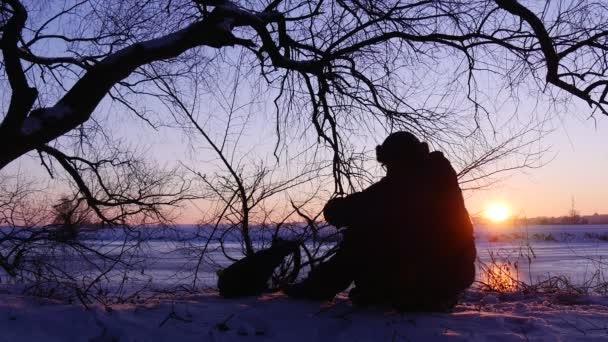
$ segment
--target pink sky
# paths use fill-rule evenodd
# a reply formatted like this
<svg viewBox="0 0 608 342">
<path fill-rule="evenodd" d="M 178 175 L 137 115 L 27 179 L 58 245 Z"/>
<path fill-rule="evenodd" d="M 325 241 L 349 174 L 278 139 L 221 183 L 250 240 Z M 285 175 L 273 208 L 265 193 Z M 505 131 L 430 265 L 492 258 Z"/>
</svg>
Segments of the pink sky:
<svg viewBox="0 0 608 342">
<path fill-rule="evenodd" d="M 483 210 L 491 203 L 500 202 L 510 206 L 513 214 L 530 217 L 539 216 L 557 216 L 566 215 L 571 206 L 572 196 L 575 201 L 575 207 L 584 215 L 599 213 L 608 213 L 608 186 L 606 178 L 608 167 L 608 117 L 598 116 L 596 121 L 581 119 L 579 114 L 573 114 L 563 118 L 556 127 L 556 131 L 550 134 L 546 139 L 555 158 L 542 168 L 513 173 L 494 189 L 468 194 L 466 202 L 470 212 L 474 213 Z"/>
<path fill-rule="evenodd" d="M 565 118 L 556 125 L 556 130 L 546 138 L 546 143 L 552 147 L 548 156 L 551 161 L 541 168 L 514 172 L 507 175 L 499 184 L 488 190 L 465 192 L 465 201 L 471 215 L 478 214 L 483 215 L 483 211 L 493 204 L 498 203 L 508 206 L 513 215 L 522 217 L 551 216 L 565 216 L 571 208 L 571 201 L 574 197 L 576 209 L 583 215 L 590 215 L 594 213 L 608 213 L 608 186 L 605 179 L 605 173 L 608 168 L 608 140 L 605 136 L 608 131 L 608 118 L 598 117 L 597 121 L 578 119 L 575 115 Z M 194 221 L 200 216 L 197 210 L 188 210 L 183 213 L 180 221 L 187 223 Z"/>
</svg>

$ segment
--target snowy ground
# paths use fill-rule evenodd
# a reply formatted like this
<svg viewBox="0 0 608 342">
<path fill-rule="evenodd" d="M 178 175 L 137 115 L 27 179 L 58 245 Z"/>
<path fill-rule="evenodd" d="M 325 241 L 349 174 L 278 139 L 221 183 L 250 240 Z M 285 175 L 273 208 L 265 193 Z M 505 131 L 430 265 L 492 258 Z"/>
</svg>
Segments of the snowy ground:
<svg viewBox="0 0 608 342">
<path fill-rule="evenodd" d="M 354 308 L 344 294 L 331 303 L 306 302 L 289 299 L 281 294 L 235 300 L 222 299 L 215 292 L 206 292 L 195 295 L 159 295 L 127 304 L 104 306 L 97 304 L 86 308 L 81 305 L 22 296 L 13 283 L 0 282 L 0 341 L 271 341 L 429 341 L 442 340 L 465 341 L 608 341 L 608 297 L 590 296 L 524 295 L 520 293 L 496 294 L 469 289 L 452 314 L 401 314 L 382 308 L 368 309 Z M 476 228 L 477 247 L 481 261 L 495 266 L 520 264 L 516 278 L 532 284 L 546 277 L 558 275 L 567 277 L 573 284 L 607 283 L 608 226 L 557 227 L 533 227 L 525 232 Z M 146 280 L 154 289 L 179 288 L 179 284 L 190 284 L 192 276 L 192 267 L 184 267 L 191 256 L 179 248 L 179 239 L 165 236 L 168 232 L 162 231 L 158 237 L 150 237 L 141 259 L 141 270 L 129 276 L 136 285 Z M 203 287 L 212 287 L 215 283 L 215 266 L 205 265 L 200 274 Z M 60 262 L 70 269 L 89 272 L 80 262 L 81 258 L 66 255 Z M 109 236 L 92 242 L 111 249 L 116 243 Z M 216 256 L 216 263 L 222 267 L 230 263 Z M 523 243 L 519 240 L 522 235 L 531 238 Z M 529 252 L 527 242 L 531 242 L 534 252 Z M 228 248 L 236 249 L 239 245 L 227 244 Z M 107 286 L 116 286 L 111 277 Z M 486 280 L 480 271 L 479 281 Z M 198 245 L 192 244 L 194 250 L 200 249 Z"/>
<path fill-rule="evenodd" d="M 279 294 L 235 300 L 225 300 L 212 293 L 201 294 L 178 298 L 160 298 L 140 304 L 124 304 L 107 307 L 95 306 L 87 310 L 81 306 L 6 294 L 0 296 L 0 341 L 444 341 L 608 341 L 608 298 L 596 297 L 527 297 L 519 294 L 501 295 L 469 291 L 453 313 L 403 314 L 381 309 L 355 309 L 344 295 L 329 303 L 296 301 Z"/>
</svg>

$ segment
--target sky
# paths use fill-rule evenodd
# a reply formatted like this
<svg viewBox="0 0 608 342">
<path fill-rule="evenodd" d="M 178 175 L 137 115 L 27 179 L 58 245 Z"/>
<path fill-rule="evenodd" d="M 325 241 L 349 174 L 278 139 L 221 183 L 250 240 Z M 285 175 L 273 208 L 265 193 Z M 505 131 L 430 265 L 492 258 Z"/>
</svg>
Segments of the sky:
<svg viewBox="0 0 608 342">
<path fill-rule="evenodd" d="M 608 168 L 608 118 L 596 113 L 595 119 L 589 118 L 591 111 L 588 107 L 576 102 L 555 114 L 549 114 L 551 131 L 541 142 L 550 149 L 545 155 L 546 164 L 539 168 L 519 170 L 504 174 L 500 182 L 487 190 L 469 191 L 464 194 L 467 207 L 472 215 L 480 214 L 490 206 L 499 203 L 509 208 L 513 215 L 530 217 L 566 215 L 571 208 L 572 202 L 581 214 L 608 213 L 608 189 L 605 178 L 605 172 Z M 113 117 L 118 114 L 120 118 L 111 130 L 118 138 L 126 138 L 127 143 L 144 151 L 160 165 L 172 165 L 183 162 L 205 172 L 210 159 L 199 142 L 187 148 L 190 141 L 176 130 L 164 129 L 153 131 L 142 122 L 123 113 L 116 113 L 116 108 L 109 106 L 102 107 L 96 113 L 97 117 Z M 245 109 L 236 120 L 242 122 L 255 118 L 253 123 L 248 123 L 249 129 L 245 134 L 240 146 L 245 146 L 241 154 L 245 156 L 252 150 L 270 150 L 277 138 L 273 135 L 274 125 L 267 124 L 274 121 L 272 103 L 256 103 L 253 109 Z M 26 170 L 28 174 L 42 179 L 46 177 L 44 170 L 34 156 L 12 164 L 11 169 Z M 496 117 L 508 117 L 510 112 L 519 110 L 526 112 L 537 106 L 533 97 L 524 96 L 516 108 L 503 108 L 496 106 Z M 488 88 L 487 95 L 489 104 L 496 98 L 500 98 L 499 80 L 493 79 L 488 72 L 485 79 L 480 78 L 480 88 Z M 201 114 L 202 121 L 220 126 L 225 118 L 220 115 L 213 116 L 214 111 L 221 112 L 221 103 L 207 106 Z M 430 85 L 450 68 L 454 61 L 448 59 L 447 66 L 439 64 L 435 73 L 413 72 L 404 76 L 429 77 Z M 257 100 L 251 90 L 256 84 L 251 84 L 238 89 L 238 98 L 243 104 Z M 360 141 L 370 149 L 383 140 L 384 136 L 366 136 L 366 132 L 358 132 Z M 201 213 L 191 207 L 181 214 L 180 222 L 185 223 L 196 222 Z M 225 74 L 222 79 L 216 80 L 218 88 L 231 86 L 231 74 Z M 169 115 L 154 106 L 159 104 L 147 104 L 153 109 L 157 109 L 161 115 Z M 538 111 L 551 110 L 548 105 Z M 235 127 L 231 134 L 237 134 L 239 128 Z M 228 58 L 237 57 L 229 54 Z"/>
<path fill-rule="evenodd" d="M 514 215 L 526 217 L 567 215 L 574 199 L 575 208 L 583 215 L 589 215 L 595 213 L 608 213 L 608 187 L 605 177 L 608 166 L 608 118 L 598 114 L 594 120 L 588 117 L 589 109 L 581 106 L 578 111 L 563 114 L 553 120 L 555 130 L 543 140 L 551 148 L 547 155 L 549 160 L 542 168 L 517 171 L 504 179 L 495 187 L 486 191 L 477 191 L 466 195 L 466 204 L 471 214 L 485 210 L 490 204 L 501 203 L 509 208 Z"/>
<path fill-rule="evenodd" d="M 544 157 L 545 164 L 538 168 L 517 170 L 504 174 L 497 184 L 486 190 L 468 191 L 464 193 L 466 205 L 471 215 L 484 215 L 484 211 L 489 207 L 496 204 L 505 205 L 514 216 L 522 217 L 555 216 L 567 215 L 574 199 L 575 208 L 583 215 L 591 215 L 595 213 L 608 213 L 608 189 L 605 178 L 605 173 L 608 168 L 608 118 L 598 114 L 594 119 L 589 117 L 591 110 L 583 105 L 574 105 L 566 112 L 550 116 L 551 132 L 543 138 L 542 143 L 549 148 Z M 152 141 L 149 148 L 157 158 L 168 164 L 178 161 L 180 153 L 175 153 L 186 144 L 184 138 L 173 134 L 169 131 L 161 131 L 155 139 L 144 133 L 134 139 L 141 141 Z M 246 133 L 245 141 L 251 141 L 253 146 L 259 147 L 263 145 L 270 146 L 274 144 L 275 138 L 271 132 L 255 135 L 264 131 L 265 127 L 258 127 L 252 132 Z M 189 152 L 187 157 L 189 165 L 196 165 L 204 171 L 206 159 L 197 154 L 196 147 L 193 152 Z M 181 214 L 181 220 L 184 224 L 194 221 L 200 216 L 199 210 L 192 207 Z M 365 140 L 371 149 L 385 138 L 368 136 Z"/>
<path fill-rule="evenodd" d="M 470 214 L 475 216 L 484 214 L 488 207 L 497 204 L 505 205 L 515 217 L 556 216 L 567 215 L 574 199 L 575 208 L 583 215 L 598 213 L 608 214 L 608 186 L 606 186 L 605 173 L 608 168 L 608 140 L 606 136 L 608 129 L 608 118 L 598 114 L 594 119 L 589 117 L 590 109 L 585 106 L 574 106 L 567 111 L 550 117 L 552 132 L 543 138 L 542 144 L 550 149 L 545 155 L 545 164 L 540 168 L 517 170 L 503 175 L 499 183 L 486 190 L 468 191 L 464 193 L 465 201 Z M 209 170 L 208 150 L 204 150 L 200 143 L 189 147 L 187 138 L 173 129 L 152 130 L 139 120 L 125 115 L 125 119 L 118 121 L 114 133 L 119 137 L 128 137 L 128 142 L 133 146 L 144 151 L 160 165 L 172 165 L 182 162 L 204 172 Z M 266 123 L 272 118 L 260 117 L 254 124 L 254 129 L 244 133 L 245 147 L 252 149 L 267 149 L 274 144 L 276 137 L 272 135 L 273 128 Z M 38 160 L 34 157 L 21 160 L 11 165 L 12 170 L 19 169 L 40 179 L 48 178 Z M 198 221 L 206 209 L 199 204 L 195 205 L 187 205 L 176 220 L 180 223 L 193 223 Z M 383 140 L 383 136 L 364 136 L 365 142 L 371 148 Z M 101 107 L 98 112 L 113 114 L 115 109 L 111 107 Z M 246 149 L 243 154 L 249 154 Z"/>
</svg>

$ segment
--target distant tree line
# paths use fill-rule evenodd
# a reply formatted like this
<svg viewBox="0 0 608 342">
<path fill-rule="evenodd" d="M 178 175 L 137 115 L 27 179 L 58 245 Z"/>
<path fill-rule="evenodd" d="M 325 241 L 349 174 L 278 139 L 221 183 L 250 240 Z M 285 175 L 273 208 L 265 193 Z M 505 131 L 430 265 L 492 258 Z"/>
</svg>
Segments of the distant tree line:
<svg viewBox="0 0 608 342">
<path fill-rule="evenodd" d="M 529 218 L 524 219 L 527 224 L 549 225 L 570 224 L 608 224 L 608 214 L 601 214 L 595 213 L 592 215 L 577 215 L 556 216 L 558 217 L 550 216 L 544 216 Z"/>
</svg>

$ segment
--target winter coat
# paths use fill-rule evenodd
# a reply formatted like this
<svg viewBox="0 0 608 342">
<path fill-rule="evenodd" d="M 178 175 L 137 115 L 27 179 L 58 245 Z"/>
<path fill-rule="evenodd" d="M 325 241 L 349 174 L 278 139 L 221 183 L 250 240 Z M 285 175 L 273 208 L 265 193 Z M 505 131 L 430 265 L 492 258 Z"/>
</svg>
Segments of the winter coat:
<svg viewBox="0 0 608 342">
<path fill-rule="evenodd" d="M 414 165 L 397 174 L 393 173 L 361 192 L 329 201 L 324 210 L 325 220 L 336 226 L 347 227 L 344 244 L 355 265 L 355 283 L 359 291 L 370 296 L 379 296 L 391 302 L 410 301 L 414 292 L 420 300 L 452 298 L 472 283 L 475 275 L 474 264 L 476 254 L 473 236 L 473 228 L 466 209 L 455 171 L 441 152 L 433 152 L 418 165 Z"/>
</svg>

